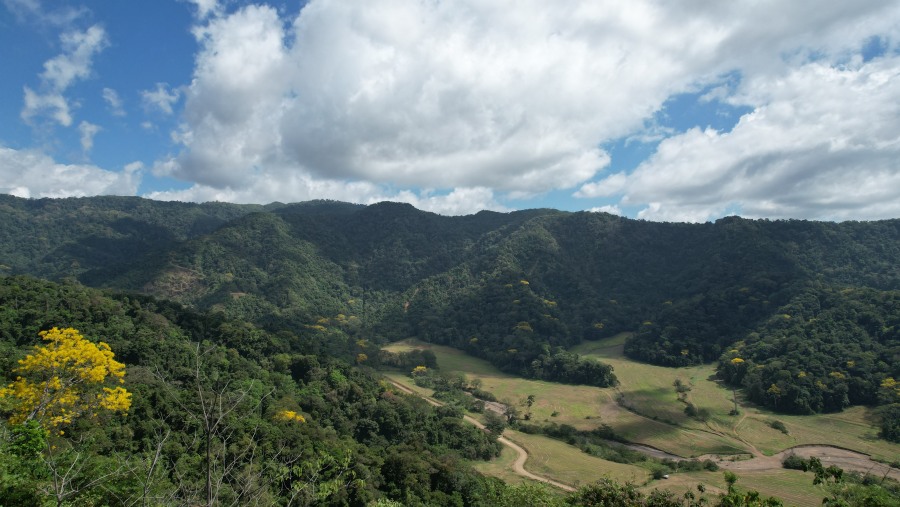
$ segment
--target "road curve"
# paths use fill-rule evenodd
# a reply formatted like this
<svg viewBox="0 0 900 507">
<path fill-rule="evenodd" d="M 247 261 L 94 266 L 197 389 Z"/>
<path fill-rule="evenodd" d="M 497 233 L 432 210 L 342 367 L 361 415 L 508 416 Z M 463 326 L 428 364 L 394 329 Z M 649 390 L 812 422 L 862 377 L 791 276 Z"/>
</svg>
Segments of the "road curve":
<svg viewBox="0 0 900 507">
<path fill-rule="evenodd" d="M 524 466 L 529 456 L 527 451 L 521 446 L 502 436 L 497 439 L 501 444 L 513 449 L 517 454 L 517 458 L 513 464 L 513 470 L 516 474 L 530 479 L 548 484 L 566 491 L 572 492 L 576 489 L 569 485 L 564 484 L 549 478 L 537 475 L 526 470 Z M 389 379 L 389 382 L 395 387 L 405 393 L 417 396 L 434 406 L 442 406 L 443 403 L 421 394 L 395 381 Z M 485 426 L 479 421 L 467 415 L 464 415 L 464 420 L 480 429 L 484 430 Z"/>
</svg>

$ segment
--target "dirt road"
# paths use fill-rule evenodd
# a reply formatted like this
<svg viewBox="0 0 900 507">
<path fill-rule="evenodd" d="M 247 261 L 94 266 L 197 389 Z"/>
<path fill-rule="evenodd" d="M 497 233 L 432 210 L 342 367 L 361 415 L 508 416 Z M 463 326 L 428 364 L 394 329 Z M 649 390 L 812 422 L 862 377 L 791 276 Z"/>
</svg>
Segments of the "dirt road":
<svg viewBox="0 0 900 507">
<path fill-rule="evenodd" d="M 893 468 L 886 464 L 874 461 L 867 455 L 854 451 L 823 445 L 801 445 L 781 452 L 772 456 L 756 455 L 750 459 L 734 461 L 729 461 L 727 457 L 715 456 L 701 456 L 700 459 L 714 459 L 721 468 L 737 471 L 781 469 L 784 458 L 792 454 L 805 458 L 818 457 L 825 466 L 835 465 L 845 470 L 850 470 L 879 477 L 886 477 L 900 481 L 900 470 Z"/>
<path fill-rule="evenodd" d="M 500 436 L 497 441 L 517 452 L 517 457 L 513 465 L 513 471 L 518 475 L 537 481 L 545 483 L 570 492 L 575 491 L 573 487 L 542 476 L 534 474 L 526 470 L 524 466 L 529 456 L 526 450 L 517 444 L 502 436 Z M 420 397 L 433 406 L 442 406 L 443 403 L 423 395 L 397 382 L 391 380 L 390 383 L 395 387 L 405 393 L 415 395 Z M 480 429 L 485 430 L 485 426 L 479 421 L 467 415 L 464 415 L 464 420 Z"/>
<path fill-rule="evenodd" d="M 738 471 L 782 470 L 782 461 L 791 453 L 803 458 L 818 457 L 825 466 L 835 465 L 845 470 L 851 470 L 872 475 L 900 480 L 900 471 L 885 464 L 874 461 L 868 455 L 854 451 L 825 445 L 803 445 L 791 448 L 771 456 L 765 456 L 753 446 L 745 442 L 749 447 L 752 458 L 732 461 L 728 456 L 710 455 L 699 456 L 698 460 L 711 459 L 724 469 Z M 529 456 L 525 449 L 502 436 L 497 441 L 516 451 L 518 456 L 513 465 L 514 472 L 524 477 L 549 484 L 567 491 L 575 491 L 572 487 L 542 476 L 535 475 L 523 468 Z M 626 446 L 652 456 L 660 458 L 683 459 L 659 450 L 637 444 L 627 444 Z M 442 403 L 416 392 L 401 384 L 391 381 L 392 384 L 403 392 L 421 397 L 434 406 L 441 406 Z M 466 414 L 465 420 L 483 430 L 484 425 Z"/>
</svg>

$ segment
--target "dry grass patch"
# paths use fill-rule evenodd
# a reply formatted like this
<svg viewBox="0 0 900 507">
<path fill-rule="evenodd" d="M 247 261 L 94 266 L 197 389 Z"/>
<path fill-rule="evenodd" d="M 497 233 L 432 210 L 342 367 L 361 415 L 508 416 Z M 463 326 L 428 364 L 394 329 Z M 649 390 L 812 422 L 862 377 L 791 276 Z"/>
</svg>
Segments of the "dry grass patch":
<svg viewBox="0 0 900 507">
<path fill-rule="evenodd" d="M 503 435 L 524 448 L 530 455 L 524 467 L 530 472 L 550 478 L 563 483 L 575 486 L 588 484 L 606 477 L 619 482 L 629 482 L 641 484 L 647 481 L 650 475 L 648 471 L 636 466 L 611 462 L 587 454 L 574 447 L 554 439 L 538 435 L 534 435 L 508 430 Z"/>
<path fill-rule="evenodd" d="M 765 497 L 773 496 L 783 500 L 785 506 L 806 507 L 819 507 L 827 493 L 823 488 L 812 484 L 812 476 L 796 470 L 779 469 L 771 471 L 746 471 L 738 473 L 737 489 L 742 491 L 755 490 Z M 655 489 L 666 489 L 680 495 L 689 490 L 698 495 L 697 484 L 704 484 L 708 498 L 723 494 L 727 488 L 722 471 L 716 472 L 693 472 L 671 475 L 669 480 L 654 481 L 650 484 L 640 489 L 646 492 Z"/>
</svg>

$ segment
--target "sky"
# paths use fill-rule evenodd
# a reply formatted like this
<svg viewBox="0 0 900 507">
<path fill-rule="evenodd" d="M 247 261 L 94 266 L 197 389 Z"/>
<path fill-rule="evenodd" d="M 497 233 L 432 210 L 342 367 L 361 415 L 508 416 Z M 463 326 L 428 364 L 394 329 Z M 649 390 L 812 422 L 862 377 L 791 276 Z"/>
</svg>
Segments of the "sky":
<svg viewBox="0 0 900 507">
<path fill-rule="evenodd" d="M 0 0 L 0 192 L 29 198 L 104 195 L 135 195 L 162 200 L 264 203 L 328 199 L 367 204 L 391 199 L 448 216 L 532 208 L 597 211 L 653 221 L 704 222 L 731 215 L 768 219 L 870 220 L 900 217 L 900 3 L 895 0 L 678 0 L 325 0 L 264 2 L 236 0 Z"/>
</svg>

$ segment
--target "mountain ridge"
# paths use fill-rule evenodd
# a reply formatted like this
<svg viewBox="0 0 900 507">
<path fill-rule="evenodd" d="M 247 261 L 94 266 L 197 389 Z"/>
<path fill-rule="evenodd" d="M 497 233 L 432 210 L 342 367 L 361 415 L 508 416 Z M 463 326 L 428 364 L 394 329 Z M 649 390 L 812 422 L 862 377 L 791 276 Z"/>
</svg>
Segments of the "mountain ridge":
<svg viewBox="0 0 900 507">
<path fill-rule="evenodd" d="M 26 274 L 51 279 L 73 278 L 86 285 L 145 293 L 254 322 L 276 332 L 287 330 L 316 334 L 319 326 L 350 340 L 385 341 L 413 336 L 462 349 L 515 373 L 536 377 L 567 348 L 585 339 L 596 339 L 622 332 L 635 333 L 625 350 L 632 358 L 672 366 L 714 361 L 743 340 L 767 340 L 774 328 L 767 323 L 797 297 L 835 298 L 829 295 L 846 288 L 891 292 L 900 290 L 900 220 L 831 223 L 796 220 L 750 220 L 732 216 L 702 224 L 644 222 L 603 213 L 561 211 L 543 209 L 449 217 L 421 211 L 407 204 L 385 202 L 368 206 L 330 201 L 261 205 L 166 203 L 131 197 L 27 200 L 0 195 L 0 262 L 8 274 Z M 895 336 L 878 331 L 865 339 L 891 366 Z M 878 375 L 900 377 L 896 366 L 878 369 Z M 878 318 L 892 319 L 893 309 Z M 840 405 L 862 402 L 851 398 Z"/>
</svg>

